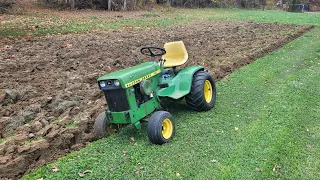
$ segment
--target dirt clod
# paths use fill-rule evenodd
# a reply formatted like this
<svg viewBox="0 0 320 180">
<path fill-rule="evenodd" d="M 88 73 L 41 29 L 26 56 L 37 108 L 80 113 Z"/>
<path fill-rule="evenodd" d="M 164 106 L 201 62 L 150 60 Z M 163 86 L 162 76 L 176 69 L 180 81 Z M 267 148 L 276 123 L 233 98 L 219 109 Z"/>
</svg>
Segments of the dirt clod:
<svg viewBox="0 0 320 180">
<path fill-rule="evenodd" d="M 28 136 L 30 139 L 35 137 L 36 136 L 32 133 L 31 132 Z"/>
<path fill-rule="evenodd" d="M 31 132 L 37 132 L 41 130 L 43 125 L 38 121 L 36 121 L 29 126 L 31 126 L 30 129 L 31 127 Z"/>
<path fill-rule="evenodd" d="M 15 103 L 20 99 L 22 95 L 21 92 L 17 91 L 19 90 L 11 89 L 6 89 L 5 92 L 4 96 L 3 94 L 2 96 L 4 100 L 11 101 L 9 102 L 7 103 Z"/>
</svg>

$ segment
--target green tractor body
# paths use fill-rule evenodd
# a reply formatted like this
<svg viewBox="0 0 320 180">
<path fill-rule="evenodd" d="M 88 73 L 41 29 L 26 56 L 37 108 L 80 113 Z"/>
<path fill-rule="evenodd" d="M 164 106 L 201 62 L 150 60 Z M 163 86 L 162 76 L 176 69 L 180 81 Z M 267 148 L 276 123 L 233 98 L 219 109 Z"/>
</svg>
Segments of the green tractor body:
<svg viewBox="0 0 320 180">
<path fill-rule="evenodd" d="M 174 99 L 178 99 L 183 97 L 189 93 L 191 87 L 193 74 L 204 68 L 201 66 L 193 66 L 182 69 L 176 76 L 173 71 L 167 70 L 161 70 L 159 64 L 155 62 L 146 62 L 139 65 L 125 69 L 102 76 L 98 80 L 99 87 L 104 93 L 109 108 L 106 111 L 108 122 L 114 124 L 133 124 L 140 129 L 140 120 L 150 114 L 156 109 L 160 109 L 160 97 L 168 97 Z M 167 86 L 166 88 L 161 88 L 161 84 Z"/>
<path fill-rule="evenodd" d="M 150 140 L 156 144 L 162 144 L 168 142 L 174 134 L 175 127 L 173 119 L 170 113 L 163 111 L 154 112 L 161 109 L 161 100 L 167 98 L 174 100 L 181 99 L 185 97 L 188 104 L 192 109 L 199 110 L 207 110 L 214 106 L 215 94 L 215 88 L 213 79 L 209 81 L 200 77 L 198 81 L 195 81 L 194 77 L 197 72 L 205 73 L 203 66 L 192 66 L 181 69 L 177 69 L 175 65 L 166 68 L 165 64 L 166 60 L 160 58 L 159 63 L 155 62 L 154 57 L 160 54 L 151 53 L 152 48 L 163 51 L 162 55 L 167 52 L 162 48 L 146 47 L 141 50 L 145 49 L 149 50 L 153 61 L 149 62 L 145 62 L 139 65 L 108 74 L 98 78 L 98 83 L 100 90 L 104 92 L 108 107 L 104 113 L 98 117 L 95 123 L 95 134 L 100 138 L 109 134 L 106 129 L 108 125 L 132 124 L 141 129 L 140 122 L 151 114 L 153 121 L 148 123 L 148 135 Z M 202 96 L 202 101 L 208 97 L 210 101 L 200 104 L 209 106 L 198 108 L 196 98 L 191 97 L 194 90 L 191 88 L 201 81 L 202 89 L 206 87 L 206 83 L 209 83 L 211 90 L 204 92 L 200 89 Z M 203 75 L 207 76 L 208 73 Z"/>
<path fill-rule="evenodd" d="M 158 79 L 160 78 L 161 72 L 159 65 L 155 62 L 146 62 L 139 65 L 129 68 L 115 72 L 109 74 L 101 77 L 98 80 L 99 87 L 104 93 L 108 106 L 108 110 L 106 110 L 106 115 L 109 123 L 116 124 L 134 124 L 140 129 L 140 123 L 139 121 L 147 115 L 151 113 L 160 106 L 158 99 L 155 97 L 158 84 Z M 143 92 L 141 88 L 145 88 L 144 90 L 148 92 Z M 146 87 L 143 87 L 142 84 L 145 84 Z M 120 84 L 117 87 L 117 82 Z"/>
<path fill-rule="evenodd" d="M 160 97 L 166 97 L 171 98 L 176 100 L 181 98 L 188 94 L 189 94 L 191 88 L 193 76 L 197 71 L 202 70 L 203 70 L 203 66 L 190 66 L 179 71 L 178 75 L 174 73 L 174 70 L 165 70 L 164 73 L 165 76 L 169 75 L 169 77 L 167 78 L 162 78 L 161 80 L 162 84 L 168 84 L 167 88 L 158 89 L 158 91 L 157 95 Z"/>
</svg>

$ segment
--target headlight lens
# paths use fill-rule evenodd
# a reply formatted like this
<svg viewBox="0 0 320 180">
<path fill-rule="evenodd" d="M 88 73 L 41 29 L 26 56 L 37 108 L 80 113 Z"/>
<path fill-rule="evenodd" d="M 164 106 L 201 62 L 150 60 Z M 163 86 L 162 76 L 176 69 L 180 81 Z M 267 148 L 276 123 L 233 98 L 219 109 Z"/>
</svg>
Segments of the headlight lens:
<svg viewBox="0 0 320 180">
<path fill-rule="evenodd" d="M 105 87 L 106 85 L 107 84 L 103 81 L 100 81 L 99 83 L 100 87 Z"/>
<path fill-rule="evenodd" d="M 121 83 L 117 80 L 114 80 L 114 84 L 115 86 L 119 86 L 120 84 Z"/>
</svg>

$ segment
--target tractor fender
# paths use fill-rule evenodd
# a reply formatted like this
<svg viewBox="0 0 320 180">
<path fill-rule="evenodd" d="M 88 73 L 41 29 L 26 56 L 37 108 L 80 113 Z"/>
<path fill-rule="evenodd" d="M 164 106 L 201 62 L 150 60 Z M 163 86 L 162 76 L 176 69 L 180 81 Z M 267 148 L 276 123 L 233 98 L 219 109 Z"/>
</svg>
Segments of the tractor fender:
<svg viewBox="0 0 320 180">
<path fill-rule="evenodd" d="M 198 71 L 203 70 L 205 69 L 201 66 L 190 66 L 179 71 L 179 72 L 175 77 L 171 79 L 166 81 L 165 83 L 168 83 L 168 87 L 164 88 L 158 90 L 158 93 L 157 93 L 159 97 L 168 97 L 174 99 L 178 99 L 183 97 L 188 94 L 190 93 L 193 77 L 193 75 Z"/>
</svg>

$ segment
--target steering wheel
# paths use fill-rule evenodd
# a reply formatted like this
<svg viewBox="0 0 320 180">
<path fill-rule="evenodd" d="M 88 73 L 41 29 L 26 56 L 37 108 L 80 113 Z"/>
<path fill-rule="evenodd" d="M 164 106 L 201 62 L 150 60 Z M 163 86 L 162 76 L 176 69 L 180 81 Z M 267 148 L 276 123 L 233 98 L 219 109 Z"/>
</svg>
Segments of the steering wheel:
<svg viewBox="0 0 320 180">
<path fill-rule="evenodd" d="M 164 48 L 154 47 L 144 47 L 139 51 L 143 54 L 149 56 L 153 57 L 152 58 L 157 56 L 161 56 L 165 54 L 166 54 L 166 50 Z"/>
</svg>

